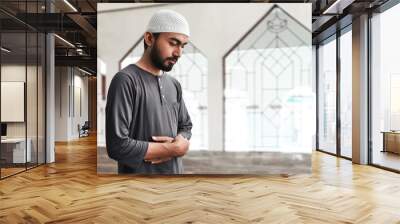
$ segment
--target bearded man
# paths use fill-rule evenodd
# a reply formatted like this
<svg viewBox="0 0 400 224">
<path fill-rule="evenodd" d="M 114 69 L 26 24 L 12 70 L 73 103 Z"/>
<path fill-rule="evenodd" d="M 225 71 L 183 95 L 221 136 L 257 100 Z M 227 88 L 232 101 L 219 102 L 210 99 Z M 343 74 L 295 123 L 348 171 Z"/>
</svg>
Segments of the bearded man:
<svg viewBox="0 0 400 224">
<path fill-rule="evenodd" d="M 109 157 L 118 161 L 118 173 L 167 174 L 178 174 L 183 173 L 182 157 L 188 152 L 191 135 L 192 123 L 183 99 L 181 85 L 176 79 L 165 73 L 171 70 L 179 59 L 190 35 L 188 22 L 183 16 L 174 11 L 164 9 L 155 13 L 150 20 L 144 35 L 144 52 L 139 61 L 124 68 L 113 77 L 107 94 L 106 117 L 106 144 Z"/>
</svg>

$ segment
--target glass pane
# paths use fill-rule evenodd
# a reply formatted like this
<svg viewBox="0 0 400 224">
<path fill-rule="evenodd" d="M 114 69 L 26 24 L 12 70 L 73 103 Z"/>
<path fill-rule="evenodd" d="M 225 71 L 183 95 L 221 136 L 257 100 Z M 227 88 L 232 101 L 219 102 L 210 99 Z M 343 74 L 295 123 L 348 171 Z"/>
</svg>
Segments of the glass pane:
<svg viewBox="0 0 400 224">
<path fill-rule="evenodd" d="M 334 37 L 333 40 L 325 44 L 319 46 L 318 51 L 318 61 L 319 65 L 318 78 L 319 83 L 318 84 L 319 97 L 318 101 L 319 121 L 318 127 L 319 127 L 318 139 L 319 145 L 319 149 L 325 151 L 337 154 L 336 153 L 336 40 Z"/>
<path fill-rule="evenodd" d="M 27 150 L 30 151 L 29 158 L 27 162 L 27 168 L 33 167 L 37 165 L 37 159 L 38 155 L 37 150 L 37 126 L 38 118 L 37 120 L 38 113 L 37 109 L 38 99 L 37 89 L 38 59 L 38 34 L 35 30 L 27 29 L 27 62 L 26 99 L 26 115 L 27 119 L 26 123 L 27 127 Z M 37 1 L 28 1 L 26 9 L 26 18 L 29 19 L 31 24 L 34 24 L 38 22 L 37 16 L 31 17 L 31 16 L 39 11 Z"/>
<path fill-rule="evenodd" d="M 352 156 L 352 34 L 351 30 L 344 34 L 340 38 L 340 70 L 341 68 L 340 77 L 341 75 L 340 82 L 340 108 L 341 112 L 340 116 L 341 124 L 341 155 L 351 158 Z"/>
<path fill-rule="evenodd" d="M 42 164 L 45 163 L 45 56 L 46 58 L 45 49 L 45 35 L 39 32 L 38 39 L 38 75 L 37 79 L 38 83 L 38 106 L 37 104 L 38 110 L 38 141 L 37 145 L 38 149 L 38 164 Z"/>
<path fill-rule="evenodd" d="M 393 169 L 400 170 L 400 105 L 399 101 L 400 89 L 400 65 L 398 61 L 398 53 L 400 50 L 400 45 L 398 41 L 400 37 L 400 33 L 394 28 L 398 26 L 398 21 L 400 21 L 400 5 L 397 5 L 392 8 L 380 14 L 376 15 L 372 18 L 372 53 L 372 78 L 371 82 L 372 88 L 372 110 L 371 114 L 372 118 L 372 163 Z"/>
<path fill-rule="evenodd" d="M 312 145 L 312 137 L 315 130 L 315 96 L 312 86 L 311 53 L 310 32 L 295 19 L 277 5 L 270 10 L 255 28 L 251 30 L 233 50 L 225 58 L 225 130 L 225 151 L 266 151 L 311 153 Z"/>
<path fill-rule="evenodd" d="M 12 33 L 2 33 L 1 35 L 1 46 L 3 50 L 1 50 L 1 100 L 1 118 L 2 128 L 1 151 L 1 173 L 3 177 L 25 170 L 26 160 L 30 161 L 31 156 L 31 151 L 26 152 L 26 146 L 30 147 L 26 143 L 25 103 L 26 79 L 26 32 Z"/>
<path fill-rule="evenodd" d="M 190 150 L 203 150 L 208 148 L 208 107 L 207 90 L 208 82 L 207 78 L 208 70 L 207 72 L 208 63 L 206 58 L 203 53 L 190 42 L 185 47 L 183 53 L 178 62 L 168 74 L 176 78 L 181 83 L 183 94 L 183 99 L 188 110 L 193 124 L 192 135 L 190 142 Z M 143 43 L 143 39 L 139 40 L 126 57 L 121 60 L 120 66 L 123 68 L 139 60 L 144 51 Z"/>
<path fill-rule="evenodd" d="M 28 168 L 33 167 L 37 165 L 37 126 L 38 128 L 37 121 L 37 108 L 37 97 L 37 77 L 38 69 L 37 65 L 38 61 L 38 56 L 37 58 L 38 50 L 37 48 L 38 44 L 38 37 L 36 32 L 28 32 L 27 35 L 27 80 L 26 85 L 27 89 L 26 100 L 27 108 L 26 106 L 27 116 L 27 139 L 28 147 L 27 147 L 30 151 L 29 157 L 27 165 Z"/>
</svg>

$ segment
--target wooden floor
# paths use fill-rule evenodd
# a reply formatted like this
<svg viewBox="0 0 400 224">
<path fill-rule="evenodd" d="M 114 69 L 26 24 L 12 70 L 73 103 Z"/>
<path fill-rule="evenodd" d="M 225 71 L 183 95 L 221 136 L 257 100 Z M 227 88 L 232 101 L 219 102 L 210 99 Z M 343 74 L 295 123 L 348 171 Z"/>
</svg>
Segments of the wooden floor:
<svg viewBox="0 0 400 224">
<path fill-rule="evenodd" d="M 90 137 L 66 144 L 57 144 L 56 163 L 39 167 L 0 181 L 0 223 L 173 223 L 374 223 L 400 223 L 400 175 L 369 166 L 352 165 L 350 161 L 336 158 L 332 156 L 317 152 L 313 153 L 313 171 L 311 175 L 278 176 L 170 176 L 166 177 L 100 176 L 96 175 L 96 141 L 94 137 Z"/>
<path fill-rule="evenodd" d="M 25 167 L 21 168 L 23 167 L 18 167 L 16 168 L 1 168 L 1 176 L 2 178 L 5 177 L 21 172 L 26 170 L 26 168 Z"/>
<path fill-rule="evenodd" d="M 25 164 L 18 164 L 18 166 L 16 167 L 11 167 L 1 168 L 0 173 L 1 171 L 1 178 L 5 178 L 12 175 L 25 171 L 28 169 L 31 169 L 36 167 L 37 166 L 36 162 L 35 164 L 31 163 L 30 165 L 28 162 L 25 168 Z"/>
</svg>

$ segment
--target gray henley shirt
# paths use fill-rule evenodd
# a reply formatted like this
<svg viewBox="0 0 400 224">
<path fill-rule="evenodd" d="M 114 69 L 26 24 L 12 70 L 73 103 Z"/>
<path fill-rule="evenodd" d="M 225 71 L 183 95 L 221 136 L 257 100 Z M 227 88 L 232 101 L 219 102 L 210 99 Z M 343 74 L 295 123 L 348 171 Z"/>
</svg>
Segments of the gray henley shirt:
<svg viewBox="0 0 400 224">
<path fill-rule="evenodd" d="M 152 136 L 164 136 L 175 137 L 179 134 L 190 140 L 191 135 L 192 123 L 182 96 L 182 89 L 180 83 L 174 78 L 167 74 L 156 76 L 142 69 L 136 65 L 132 64 L 123 69 L 114 76 L 112 80 L 108 91 L 106 109 L 106 146 L 109 157 L 118 161 L 118 169 L 119 173 L 172 174 L 176 174 L 183 173 L 182 161 L 180 157 L 175 157 L 168 161 L 158 164 L 152 164 L 143 160 L 147 150 L 149 142 L 152 142 Z"/>
</svg>

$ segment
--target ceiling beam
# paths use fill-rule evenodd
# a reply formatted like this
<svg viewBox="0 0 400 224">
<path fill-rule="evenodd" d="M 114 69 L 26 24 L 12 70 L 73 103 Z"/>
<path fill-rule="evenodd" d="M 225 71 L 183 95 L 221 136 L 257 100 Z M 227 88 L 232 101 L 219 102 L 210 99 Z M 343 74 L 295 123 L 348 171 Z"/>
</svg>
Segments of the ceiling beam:
<svg viewBox="0 0 400 224">
<path fill-rule="evenodd" d="M 74 66 L 87 67 L 92 70 L 95 71 L 96 71 L 97 67 L 97 61 L 96 57 L 90 56 L 55 56 L 55 65 L 58 66 Z"/>
<path fill-rule="evenodd" d="M 96 28 L 95 28 L 88 22 L 86 18 L 79 14 L 68 14 L 67 16 L 83 29 L 89 36 L 90 38 L 95 39 L 97 36 Z"/>
</svg>

